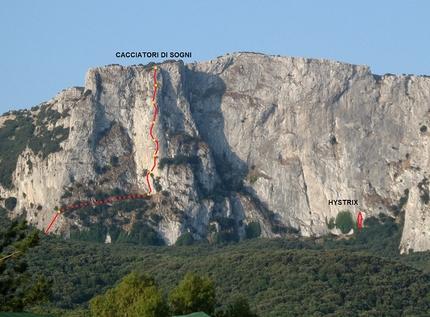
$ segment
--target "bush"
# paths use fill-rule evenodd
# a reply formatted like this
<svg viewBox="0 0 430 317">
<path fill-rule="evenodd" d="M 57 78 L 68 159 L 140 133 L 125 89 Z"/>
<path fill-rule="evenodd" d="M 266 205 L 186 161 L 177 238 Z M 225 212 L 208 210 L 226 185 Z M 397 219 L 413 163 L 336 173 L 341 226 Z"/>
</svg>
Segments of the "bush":
<svg viewBox="0 0 430 317">
<path fill-rule="evenodd" d="M 226 245 L 231 242 L 238 242 L 239 240 L 239 238 L 237 234 L 234 230 L 222 230 L 224 231 L 217 232 L 214 234 L 213 239 L 213 243 L 216 245 Z"/>
<path fill-rule="evenodd" d="M 163 219 L 164 218 L 160 215 L 156 214 L 151 214 L 150 217 L 152 221 L 153 221 L 156 226 L 160 225 L 159 224 Z"/>
<path fill-rule="evenodd" d="M 61 197 L 59 198 L 64 199 L 74 196 L 73 195 L 73 193 L 68 190 L 65 190 L 65 191 Z"/>
<path fill-rule="evenodd" d="M 331 145 L 335 145 L 339 143 L 338 142 L 335 136 L 332 136 L 330 140 Z"/>
<path fill-rule="evenodd" d="M 339 213 L 336 218 L 336 223 L 337 227 L 341 230 L 341 232 L 345 234 L 355 227 L 355 223 L 350 212 L 348 211 L 343 211 Z"/>
<path fill-rule="evenodd" d="M 327 225 L 329 230 L 330 228 L 330 230 L 333 229 L 335 226 L 335 218 L 331 217 L 329 223 Z"/>
<path fill-rule="evenodd" d="M 173 158 L 169 158 L 165 157 L 161 159 L 160 160 L 158 164 L 159 167 L 162 171 L 166 165 L 168 166 L 172 165 L 176 166 L 185 164 L 194 165 L 198 164 L 198 159 L 195 157 L 190 157 L 183 155 L 177 155 Z"/>
<path fill-rule="evenodd" d="M 259 223 L 257 222 L 251 222 L 246 226 L 245 230 L 246 234 L 246 238 L 249 239 L 256 238 L 260 237 L 261 233 L 261 227 Z"/>
<path fill-rule="evenodd" d="M 114 156 L 113 155 L 110 159 L 110 163 L 112 166 L 117 167 L 118 165 L 119 160 L 118 157 Z"/>
<path fill-rule="evenodd" d="M 94 162 L 93 164 L 93 168 L 95 172 L 96 173 L 100 175 L 104 174 L 109 170 L 108 166 L 100 166 L 98 162 Z"/>
<path fill-rule="evenodd" d="M 162 191 L 162 187 L 160 183 L 160 177 L 156 177 L 154 180 L 154 185 L 155 189 L 157 192 L 161 192 Z"/>
<path fill-rule="evenodd" d="M 89 188 L 85 188 L 83 191 L 86 196 L 86 197 L 90 198 L 94 196 L 94 194 Z"/>
<path fill-rule="evenodd" d="M 287 227 L 287 233 L 294 234 L 299 234 L 300 232 L 300 230 L 296 228 L 292 227 Z"/>
<path fill-rule="evenodd" d="M 154 229 L 153 229 L 147 224 L 140 221 L 136 221 L 132 226 L 132 229 L 128 235 L 127 232 L 122 232 L 118 237 L 117 243 L 123 242 L 146 245 L 165 245 L 165 241 L 158 236 Z"/>
<path fill-rule="evenodd" d="M 5 206 L 8 210 L 13 211 L 15 208 L 17 203 L 17 199 L 14 197 L 11 197 L 7 198 L 5 202 Z"/>
<path fill-rule="evenodd" d="M 32 172 L 32 169 L 33 165 L 31 160 L 29 159 L 27 160 L 27 164 L 30 172 L 31 170 Z"/>
<path fill-rule="evenodd" d="M 421 125 L 420 131 L 423 132 L 423 133 L 427 131 L 427 126 L 423 125 L 422 127 Z"/>
<path fill-rule="evenodd" d="M 179 237 L 175 243 L 176 246 L 189 246 L 193 244 L 194 243 L 194 239 L 191 233 L 190 232 L 186 232 Z"/>
<path fill-rule="evenodd" d="M 94 196 L 95 200 L 98 201 L 103 200 L 109 198 L 109 195 L 108 194 L 103 192 L 103 191 L 99 189 L 100 190 L 97 190 Z"/>
<path fill-rule="evenodd" d="M 258 176 L 256 175 L 251 175 L 250 178 L 249 177 L 251 183 L 255 183 L 258 179 Z"/>
</svg>

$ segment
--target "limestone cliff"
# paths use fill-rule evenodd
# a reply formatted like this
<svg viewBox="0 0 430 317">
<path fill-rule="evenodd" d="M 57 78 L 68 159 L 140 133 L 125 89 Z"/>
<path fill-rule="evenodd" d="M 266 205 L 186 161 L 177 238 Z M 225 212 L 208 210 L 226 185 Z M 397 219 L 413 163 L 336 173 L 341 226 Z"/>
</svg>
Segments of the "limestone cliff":
<svg viewBox="0 0 430 317">
<path fill-rule="evenodd" d="M 161 111 L 153 133 L 160 142 L 159 166 L 154 172 L 153 182 L 157 192 L 146 205 L 143 218 L 170 245 L 182 234 L 189 231 L 195 239 L 210 238 L 213 231 L 235 231 L 244 238 L 247 224 L 258 221 L 264 237 L 283 235 L 298 229 L 303 236 L 320 236 L 328 233 L 327 220 L 347 209 L 356 217 L 359 210 L 367 216 L 383 213 L 397 216 L 405 210 L 405 225 L 400 248 L 401 252 L 430 250 L 430 229 L 428 179 L 429 162 L 430 78 L 418 76 L 373 75 L 368 67 L 327 60 L 270 56 L 251 53 L 235 53 L 206 62 L 186 64 L 182 62 L 167 62 L 160 65 L 157 79 L 160 85 L 156 101 Z M 85 88 L 68 88 L 38 108 L 19 115 L 33 119 L 36 137 L 40 125 L 46 126 L 45 133 L 60 127 L 68 132 L 68 137 L 60 142 L 61 149 L 35 152 L 29 144 L 19 155 L 12 176 L 12 186 L 1 186 L 1 198 L 18 197 L 15 215 L 27 211 L 27 218 L 41 229 L 47 227 L 55 212 L 61 205 L 92 199 L 88 192 L 100 194 L 116 191 L 143 193 L 147 191 L 144 174 L 152 165 L 153 142 L 148 134 L 153 115 L 151 102 L 152 92 L 152 68 L 141 66 L 113 66 L 92 68 L 87 72 Z M 76 211 L 60 217 L 53 228 L 53 232 L 65 232 L 101 221 L 97 215 L 86 215 Z M 110 217 L 121 220 L 118 225 L 127 231 L 142 215 L 117 209 Z M 330 200 L 358 200 L 358 205 L 328 205 Z M 9 113 L 0 123 L 15 119 L 16 115 Z M 111 225 L 113 220 L 105 217 L 103 221 Z M 63 135 L 51 135 L 51 141 Z"/>
</svg>

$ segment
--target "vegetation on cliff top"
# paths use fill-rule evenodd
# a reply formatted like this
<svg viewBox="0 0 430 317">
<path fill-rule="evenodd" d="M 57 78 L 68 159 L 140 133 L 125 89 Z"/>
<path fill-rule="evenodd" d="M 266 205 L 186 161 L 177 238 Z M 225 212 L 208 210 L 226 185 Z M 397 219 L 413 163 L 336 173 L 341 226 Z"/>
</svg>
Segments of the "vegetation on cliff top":
<svg viewBox="0 0 430 317">
<path fill-rule="evenodd" d="M 52 105 L 45 104 L 40 107 L 34 108 L 34 111 L 39 111 L 37 115 L 33 112 L 27 111 L 13 111 L 9 113 L 9 117 L 0 126 L 0 138 L 3 142 L 0 142 L 0 183 L 7 188 L 13 187 L 12 180 L 12 173 L 15 171 L 17 162 L 19 156 L 25 149 L 28 145 L 32 149 L 34 153 L 39 154 L 42 158 L 46 158 L 49 154 L 62 150 L 60 144 L 69 137 L 69 129 L 62 126 L 58 126 L 48 129 L 48 125 L 53 124 L 61 117 L 60 113 L 52 109 Z M 26 164 L 32 165 L 31 160 Z M 37 122 L 37 129 L 35 123 L 35 122 Z"/>
</svg>

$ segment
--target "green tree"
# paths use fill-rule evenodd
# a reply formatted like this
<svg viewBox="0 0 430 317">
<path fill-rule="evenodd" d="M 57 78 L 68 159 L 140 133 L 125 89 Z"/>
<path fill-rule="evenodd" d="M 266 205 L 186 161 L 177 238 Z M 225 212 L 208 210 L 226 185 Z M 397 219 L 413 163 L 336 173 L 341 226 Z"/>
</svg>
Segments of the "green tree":
<svg viewBox="0 0 430 317">
<path fill-rule="evenodd" d="M 14 197 L 10 197 L 5 200 L 5 206 L 8 210 L 13 211 L 15 208 L 17 203 L 17 199 Z"/>
<path fill-rule="evenodd" d="M 251 222 L 246 226 L 245 230 L 247 239 L 257 238 L 261 236 L 261 227 L 259 223 L 257 222 Z"/>
<path fill-rule="evenodd" d="M 122 316 L 135 317 L 164 317 L 168 316 L 168 306 L 161 292 L 157 287 L 153 278 L 149 275 L 144 275 L 133 271 L 122 280 L 115 288 L 108 290 L 104 296 L 95 296 L 90 302 L 90 307 L 94 317 L 118 317 Z"/>
<path fill-rule="evenodd" d="M 115 167 L 117 167 L 119 162 L 119 161 L 118 157 L 114 156 L 111 156 L 110 160 L 110 164 Z"/>
<path fill-rule="evenodd" d="M 341 231 L 341 232 L 345 234 L 355 227 L 355 223 L 350 212 L 348 211 L 343 211 L 339 213 L 336 218 L 336 225 Z"/>
<path fill-rule="evenodd" d="M 330 230 L 334 228 L 335 226 L 335 218 L 331 217 L 330 220 L 327 225 Z"/>
<path fill-rule="evenodd" d="M 46 281 L 42 274 L 36 283 L 31 284 L 31 276 L 26 273 L 28 265 L 22 258 L 27 250 L 38 245 L 39 241 L 38 231 L 36 230 L 30 233 L 27 232 L 27 224 L 26 220 L 18 221 L 17 220 L 12 222 L 8 228 L 4 232 L 0 232 L 0 311 L 23 311 L 25 306 L 41 304 L 50 300 L 52 295 L 51 290 L 52 283 Z"/>
<path fill-rule="evenodd" d="M 241 297 L 238 297 L 233 303 L 229 305 L 227 311 L 220 311 L 215 314 L 215 317 L 258 317 L 258 315 L 251 312 L 249 304 L 247 300 Z"/>
<path fill-rule="evenodd" d="M 175 243 L 176 246 L 189 246 L 193 244 L 194 243 L 194 239 L 191 233 L 187 232 L 186 232 L 179 237 Z"/>
<path fill-rule="evenodd" d="M 210 315 L 214 312 L 215 306 L 215 287 L 213 281 L 207 276 L 202 276 L 192 273 L 188 273 L 177 287 L 172 290 L 169 296 L 170 306 L 172 315 L 184 315 L 196 312 L 202 311 Z"/>
<path fill-rule="evenodd" d="M 247 300 L 241 297 L 237 299 L 233 302 L 233 303 L 229 305 L 228 312 L 228 316 L 231 317 L 257 317 L 257 315 L 251 312 L 249 304 Z"/>
</svg>

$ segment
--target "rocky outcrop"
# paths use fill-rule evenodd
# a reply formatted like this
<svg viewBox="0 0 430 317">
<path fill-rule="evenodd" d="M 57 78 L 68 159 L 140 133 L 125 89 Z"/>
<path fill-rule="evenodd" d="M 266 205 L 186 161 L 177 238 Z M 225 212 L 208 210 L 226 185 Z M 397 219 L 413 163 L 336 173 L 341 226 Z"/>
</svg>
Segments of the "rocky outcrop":
<svg viewBox="0 0 430 317">
<path fill-rule="evenodd" d="M 236 232 L 243 238 L 247 222 L 259 222 L 264 237 L 287 234 L 292 227 L 298 229 L 303 236 L 319 236 L 329 233 L 327 222 L 341 211 L 348 210 L 356 217 L 361 210 L 369 217 L 383 213 L 398 216 L 401 210 L 405 210 L 405 223 L 400 252 L 429 250 L 428 184 L 429 156 L 428 149 L 430 110 L 430 77 L 373 75 L 368 67 L 318 59 L 279 57 L 250 53 L 236 53 L 203 63 L 167 62 L 159 65 L 158 79 L 160 86 L 157 101 L 161 112 L 153 133 L 160 142 L 159 162 L 164 165 L 153 172 L 157 192 L 147 212 L 161 215 L 162 219 L 150 225 L 171 245 L 182 233 L 191 232 L 195 239 L 209 237 L 211 230 L 223 230 L 216 219 L 225 218 L 234 219 Z M 154 144 L 147 134 L 153 117 L 151 101 L 152 93 L 152 68 L 140 66 L 109 66 L 89 69 L 85 87 L 67 89 L 46 103 L 55 111 L 70 114 L 51 123 L 50 129 L 60 126 L 71 129 L 68 138 L 61 143 L 63 150 L 42 157 L 28 148 L 20 155 L 13 177 L 14 189 L 1 189 L 1 197 L 19 197 L 16 213 L 27 211 L 29 219 L 40 228 L 46 228 L 57 207 L 64 203 L 86 199 L 77 183 L 94 191 L 98 188 L 143 193 L 147 191 L 143 172 L 151 167 Z M 53 229 L 57 232 L 70 230 L 72 225 L 83 226 L 78 217 L 60 217 Z M 356 200 L 358 204 L 328 204 L 334 200 Z M 67 189 L 73 197 L 60 198 Z M 136 221 L 134 215 L 126 215 L 130 222 Z M 118 164 L 111 164 L 112 157 L 118 158 Z M 99 170 L 95 167 L 108 167 L 108 171 Z M 30 172 L 28 163 L 29 159 L 33 164 Z"/>
</svg>

